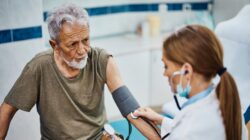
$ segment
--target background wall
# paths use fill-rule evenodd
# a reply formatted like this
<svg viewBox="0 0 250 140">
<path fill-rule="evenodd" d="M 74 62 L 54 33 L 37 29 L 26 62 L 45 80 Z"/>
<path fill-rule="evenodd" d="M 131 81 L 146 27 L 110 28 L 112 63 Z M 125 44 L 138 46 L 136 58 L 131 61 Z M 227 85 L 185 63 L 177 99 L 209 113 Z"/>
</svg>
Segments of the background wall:
<svg viewBox="0 0 250 140">
<path fill-rule="evenodd" d="M 114 1 L 106 0 L 86 0 L 84 1 L 75 0 L 70 1 L 79 5 L 88 10 L 90 17 L 90 23 L 91 39 L 97 39 L 101 37 L 113 36 L 131 32 L 135 32 L 137 25 L 147 20 L 148 16 L 153 15 L 160 17 L 161 23 L 161 31 L 170 31 L 174 29 L 179 26 L 183 26 L 183 24 L 194 23 L 206 24 L 213 29 L 213 23 L 210 18 L 210 13 L 205 10 L 209 9 L 209 4 L 210 0 L 150 0 L 146 1 L 142 0 L 118 0 Z M 62 1 L 57 1 L 43 0 L 44 10 L 45 19 L 48 11 L 61 4 L 67 2 L 66 0 Z M 44 33 L 46 40 L 48 37 L 46 23 L 44 25 Z M 185 8 L 190 9 L 189 12 L 183 12 Z"/>
<path fill-rule="evenodd" d="M 0 101 L 1 103 L 15 81 L 20 74 L 25 64 L 37 53 L 45 49 L 44 39 L 42 33 L 42 29 L 43 19 L 42 14 L 43 8 L 41 0 L 28 0 L 24 1 L 10 0 L 1 0 L 0 3 L 0 53 Z M 30 113 L 22 111 L 18 111 L 11 124 L 7 139 L 8 140 L 15 140 L 20 139 L 32 140 L 40 138 L 39 125 L 39 118 L 34 107 Z"/>
<path fill-rule="evenodd" d="M 242 7 L 247 4 L 250 4 L 250 0 L 214 0 L 214 8 L 213 12 L 215 23 L 218 24 L 219 22 L 227 20 L 235 16 Z"/>
</svg>

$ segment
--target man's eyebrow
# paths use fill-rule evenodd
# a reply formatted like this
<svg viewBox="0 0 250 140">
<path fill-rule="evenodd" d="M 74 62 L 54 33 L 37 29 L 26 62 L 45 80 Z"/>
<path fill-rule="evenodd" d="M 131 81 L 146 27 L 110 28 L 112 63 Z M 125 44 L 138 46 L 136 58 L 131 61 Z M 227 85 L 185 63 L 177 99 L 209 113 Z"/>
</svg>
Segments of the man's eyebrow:
<svg viewBox="0 0 250 140">
<path fill-rule="evenodd" d="M 83 39 L 89 38 L 91 36 L 88 35 L 86 36 L 84 36 Z"/>
<path fill-rule="evenodd" d="M 69 45 L 74 43 L 78 41 L 68 41 L 64 43 L 67 45 Z"/>
</svg>

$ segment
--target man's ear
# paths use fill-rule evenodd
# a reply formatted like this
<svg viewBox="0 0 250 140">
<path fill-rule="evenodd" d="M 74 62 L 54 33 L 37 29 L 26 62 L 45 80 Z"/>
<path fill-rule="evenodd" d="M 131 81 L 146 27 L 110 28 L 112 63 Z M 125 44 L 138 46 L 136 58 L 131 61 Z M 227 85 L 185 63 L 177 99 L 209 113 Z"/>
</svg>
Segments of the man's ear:
<svg viewBox="0 0 250 140">
<path fill-rule="evenodd" d="M 49 41 L 50 45 L 54 51 L 55 49 L 56 51 L 57 45 L 57 44 L 55 40 L 50 39 Z"/>
</svg>

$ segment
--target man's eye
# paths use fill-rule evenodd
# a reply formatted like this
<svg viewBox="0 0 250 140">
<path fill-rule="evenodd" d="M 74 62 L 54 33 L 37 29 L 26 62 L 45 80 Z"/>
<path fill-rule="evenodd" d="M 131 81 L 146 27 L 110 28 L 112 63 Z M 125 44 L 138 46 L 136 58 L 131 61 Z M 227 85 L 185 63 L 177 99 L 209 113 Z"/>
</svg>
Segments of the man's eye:
<svg viewBox="0 0 250 140">
<path fill-rule="evenodd" d="M 68 49 L 69 48 L 70 49 L 74 49 L 76 47 L 73 45 L 69 45 Z"/>
<path fill-rule="evenodd" d="M 75 48 L 76 44 L 77 43 L 73 43 L 69 45 L 69 48 Z"/>
<path fill-rule="evenodd" d="M 88 37 L 87 39 L 85 39 L 81 42 L 86 43 L 89 41 Z"/>
<path fill-rule="evenodd" d="M 164 69 L 167 69 L 169 67 L 165 66 L 164 65 Z"/>
</svg>

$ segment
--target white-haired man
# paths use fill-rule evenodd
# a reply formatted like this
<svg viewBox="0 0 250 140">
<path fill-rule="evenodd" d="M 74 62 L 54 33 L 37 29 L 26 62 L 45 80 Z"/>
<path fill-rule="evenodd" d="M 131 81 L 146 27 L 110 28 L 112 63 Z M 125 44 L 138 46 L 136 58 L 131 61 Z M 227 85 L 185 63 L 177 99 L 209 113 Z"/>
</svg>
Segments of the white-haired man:
<svg viewBox="0 0 250 140">
<path fill-rule="evenodd" d="M 150 126 L 141 119 L 132 119 L 129 114 L 139 107 L 139 106 L 122 81 L 117 67 L 112 56 L 102 49 L 90 47 L 88 15 L 86 11 L 75 5 L 70 4 L 61 6 L 50 13 L 48 20 L 48 29 L 51 38 L 49 42 L 53 49 L 45 52 L 40 53 L 33 58 L 25 67 L 22 73 L 6 97 L 0 109 L 0 140 L 5 139 L 9 126 L 10 122 L 16 111 L 20 109 L 28 112 L 36 103 L 38 112 L 40 116 L 42 140 L 74 140 L 79 139 L 83 140 L 92 139 L 101 139 L 103 126 L 106 122 L 106 113 L 104 107 L 104 97 L 103 95 L 105 83 L 111 92 L 113 97 L 123 116 L 128 118 L 147 137 L 151 139 L 157 136 Z"/>
</svg>

